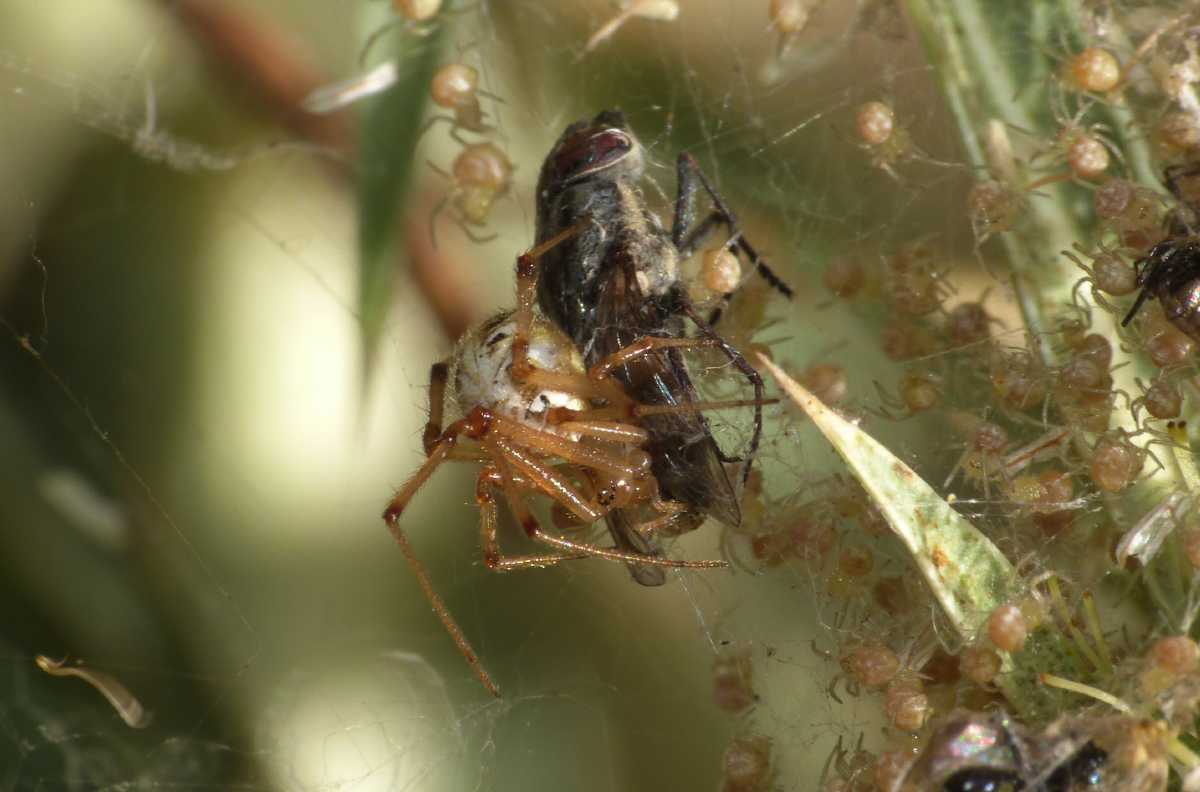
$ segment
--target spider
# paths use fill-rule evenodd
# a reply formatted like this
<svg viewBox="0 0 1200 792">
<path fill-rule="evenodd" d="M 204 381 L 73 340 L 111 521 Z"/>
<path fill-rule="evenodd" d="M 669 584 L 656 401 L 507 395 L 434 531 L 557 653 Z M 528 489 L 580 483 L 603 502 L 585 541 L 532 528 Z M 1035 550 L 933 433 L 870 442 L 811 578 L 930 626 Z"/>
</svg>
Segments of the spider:
<svg viewBox="0 0 1200 792">
<path fill-rule="evenodd" d="M 1200 205 L 1194 193 L 1197 185 L 1191 183 L 1200 173 L 1200 165 L 1171 166 L 1164 172 L 1167 187 L 1180 203 L 1180 207 L 1170 215 L 1168 222 L 1168 237 L 1152 247 L 1148 254 L 1136 262 L 1137 273 L 1136 284 L 1142 289 L 1122 322 L 1127 327 L 1147 299 L 1157 298 L 1168 320 L 1181 331 L 1196 340 L 1200 340 L 1200 237 L 1194 232 L 1195 214 Z"/>
<path fill-rule="evenodd" d="M 739 231 L 737 219 L 687 152 L 677 159 L 678 190 L 672 226 L 669 233 L 646 204 L 638 185 L 645 171 L 646 153 L 620 111 L 605 111 L 567 127 L 543 163 L 537 186 L 537 240 L 545 241 L 587 219 L 581 231 L 544 256 L 537 281 L 538 306 L 580 349 L 586 364 L 593 365 L 644 336 L 685 340 L 684 318 L 690 319 L 708 344 L 718 348 L 755 387 L 756 405 L 763 404 L 763 381 L 756 370 L 712 329 L 721 308 L 703 320 L 689 298 L 680 266 L 718 225 L 727 226 L 730 235 L 722 246 L 731 253 L 745 253 L 761 276 L 787 297 L 792 290 L 773 273 Z M 646 417 L 641 425 L 650 433 L 651 470 L 666 498 L 685 505 L 693 528 L 709 515 L 732 527 L 741 523 L 738 499 L 723 464 L 742 460 L 721 453 L 701 412 L 675 411 Z M 666 345 L 614 369 L 612 373 L 633 398 L 648 404 L 681 406 L 698 398 L 678 346 Z M 742 482 L 748 477 L 761 434 L 761 407 L 756 407 L 754 430 L 744 462 Z M 713 211 L 693 228 L 695 193 L 702 188 L 712 201 Z M 646 575 L 646 586 L 662 582 Z M 622 517 L 616 510 L 610 524 Z"/>
<path fill-rule="evenodd" d="M 702 568 L 727 567 L 725 560 L 678 561 L 617 548 L 607 548 L 546 532 L 530 506 L 529 497 L 542 493 L 580 524 L 591 525 L 618 509 L 637 520 L 630 526 L 632 536 L 644 539 L 668 528 L 685 514 L 687 506 L 663 497 L 652 469 L 652 456 L 646 449 L 651 434 L 639 424 L 649 416 L 690 414 L 694 411 L 754 405 L 750 401 L 698 402 L 682 405 L 642 405 L 627 395 L 613 371 L 661 351 L 716 346 L 711 339 L 644 337 L 606 356 L 586 370 L 579 352 L 564 333 L 538 313 L 534 304 L 538 258 L 580 230 L 576 225 L 518 257 L 516 310 L 499 314 L 463 336 L 450 359 L 434 364 L 431 371 L 430 412 L 423 439 L 427 460 L 396 493 L 382 516 L 417 576 L 421 588 L 456 645 L 485 687 L 496 696 L 499 690 L 433 587 L 400 526 L 400 518 L 410 501 L 445 460 L 480 463 L 475 497 L 481 511 L 481 536 L 485 566 L 500 571 L 550 566 L 568 560 L 595 557 L 644 566 Z M 503 553 L 497 540 L 498 502 L 502 497 L 529 538 L 551 550 L 537 555 L 510 556 Z M 463 417 L 443 427 L 445 398 L 448 385 Z M 464 447 L 463 439 L 474 441 L 474 447 Z"/>
</svg>

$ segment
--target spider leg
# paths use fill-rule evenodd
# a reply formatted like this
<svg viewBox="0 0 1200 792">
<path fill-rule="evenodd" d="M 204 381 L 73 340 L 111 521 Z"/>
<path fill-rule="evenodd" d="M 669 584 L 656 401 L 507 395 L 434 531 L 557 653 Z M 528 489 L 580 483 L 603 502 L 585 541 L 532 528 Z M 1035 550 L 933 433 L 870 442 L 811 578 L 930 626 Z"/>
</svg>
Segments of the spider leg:
<svg viewBox="0 0 1200 792">
<path fill-rule="evenodd" d="M 687 511 L 687 505 L 673 501 L 665 501 L 655 497 L 651 503 L 651 507 L 661 515 L 636 524 L 631 527 L 643 538 L 648 538 L 677 520 L 679 516 Z"/>
<path fill-rule="evenodd" d="M 640 427 L 611 420 L 589 418 L 591 411 L 575 413 L 571 419 L 554 424 L 560 431 L 572 433 L 602 441 L 622 445 L 642 446 L 649 441 L 650 435 L 648 431 Z"/>
<path fill-rule="evenodd" d="M 423 432 L 423 446 L 427 456 L 431 455 L 434 448 L 442 434 L 443 427 L 445 394 L 448 377 L 449 367 L 447 361 L 440 361 L 432 365 L 430 373 L 429 398 L 429 416 Z"/>
<path fill-rule="evenodd" d="M 531 465 L 536 465 L 533 456 L 522 449 L 527 449 L 540 455 L 558 457 L 569 463 L 601 472 L 619 479 L 635 482 L 644 478 L 650 469 L 651 460 L 647 452 L 640 448 L 626 448 L 616 453 L 593 444 L 581 443 L 554 433 L 537 429 L 507 418 L 496 417 L 490 441 L 502 445 L 508 454 L 516 454 Z M 582 504 L 587 502 L 572 486 L 569 480 L 551 466 L 539 465 L 527 471 L 523 462 L 517 466 L 518 470 L 529 477 L 537 487 L 563 494 L 574 502 Z M 603 514 L 577 505 L 573 510 L 583 519 L 593 523 Z"/>
<path fill-rule="evenodd" d="M 383 517 L 393 538 L 400 547 L 425 596 L 462 655 L 486 689 L 495 696 L 500 697 L 499 689 L 481 663 L 479 658 L 463 632 L 436 591 L 428 574 L 399 525 L 400 516 L 415 494 L 447 457 L 456 444 L 458 435 L 466 430 L 466 424 L 460 421 L 450 427 L 445 436 L 435 445 L 422 466 L 396 494 L 384 512 Z"/>
<path fill-rule="evenodd" d="M 551 249 L 581 232 L 592 220 L 586 215 L 582 220 L 545 241 L 531 248 L 518 256 L 516 267 L 517 293 L 516 306 L 513 313 L 515 328 L 511 347 L 513 380 L 519 383 L 526 383 L 534 369 L 528 358 L 529 346 L 533 325 L 540 260 Z"/>
<path fill-rule="evenodd" d="M 696 338 L 681 338 L 658 336 L 644 336 L 597 361 L 589 370 L 588 376 L 591 381 L 603 381 L 612 376 L 614 370 L 625 366 L 636 359 L 658 351 L 666 350 L 691 349 L 710 347 L 720 347 L 725 343 L 716 337 Z"/>
<path fill-rule="evenodd" d="M 498 571 L 510 571 L 514 569 L 535 568 L 545 568 L 563 561 L 586 558 L 587 554 L 554 554 L 523 556 L 505 556 L 500 549 L 497 532 L 497 519 L 498 507 L 492 490 L 503 487 L 503 478 L 496 468 L 490 466 L 481 470 L 477 480 L 476 499 L 481 511 L 481 541 L 485 565 L 490 569 Z"/>
<path fill-rule="evenodd" d="M 530 539 L 543 543 L 564 551 L 621 562 L 677 568 L 718 568 L 728 566 L 724 560 L 711 560 L 693 561 L 668 559 L 600 547 L 588 543 L 565 539 L 543 531 L 538 520 L 526 502 L 522 493 L 515 483 L 509 468 L 510 462 L 521 473 L 530 477 L 531 481 L 536 481 L 536 477 L 528 475 L 537 467 L 548 473 L 548 468 L 535 461 L 514 453 L 515 449 L 500 440 L 489 439 L 488 443 L 497 449 L 497 467 L 503 482 L 502 487 L 511 508 L 519 523 Z"/>
</svg>

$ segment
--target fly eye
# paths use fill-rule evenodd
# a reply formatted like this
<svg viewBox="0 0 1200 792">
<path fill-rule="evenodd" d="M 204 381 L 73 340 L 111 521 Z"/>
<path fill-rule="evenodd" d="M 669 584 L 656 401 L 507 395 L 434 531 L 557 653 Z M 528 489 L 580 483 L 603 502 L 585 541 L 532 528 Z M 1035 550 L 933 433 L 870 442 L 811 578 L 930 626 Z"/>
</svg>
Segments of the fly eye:
<svg viewBox="0 0 1200 792">
<path fill-rule="evenodd" d="M 555 155 L 554 165 L 560 179 L 574 179 L 608 167 L 621 159 L 633 149 L 632 139 L 625 133 L 615 129 L 607 129 L 601 132 L 593 134 L 582 134 L 564 144 Z"/>
</svg>

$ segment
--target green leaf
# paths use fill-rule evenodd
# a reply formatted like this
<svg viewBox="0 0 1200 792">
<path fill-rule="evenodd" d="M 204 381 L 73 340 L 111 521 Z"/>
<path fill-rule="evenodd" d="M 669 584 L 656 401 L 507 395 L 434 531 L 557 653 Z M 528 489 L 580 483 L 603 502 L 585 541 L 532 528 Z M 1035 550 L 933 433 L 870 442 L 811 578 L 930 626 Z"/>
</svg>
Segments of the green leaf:
<svg viewBox="0 0 1200 792">
<path fill-rule="evenodd" d="M 963 639 L 970 642 L 989 613 L 1021 590 L 1020 582 L 1011 563 L 987 537 L 961 515 L 907 465 L 877 441 L 833 411 L 761 354 L 759 359 L 795 403 L 804 410 L 847 463 L 904 545 L 955 629 Z"/>
<path fill-rule="evenodd" d="M 363 380 L 369 380 L 378 345 L 392 300 L 395 270 L 400 259 L 399 216 L 412 179 L 415 152 L 428 99 L 428 86 L 438 63 L 442 27 L 438 26 L 425 35 L 403 32 L 389 36 L 400 75 L 397 85 L 366 102 L 360 138 L 359 217 L 359 289 L 358 306 L 362 336 Z"/>
</svg>

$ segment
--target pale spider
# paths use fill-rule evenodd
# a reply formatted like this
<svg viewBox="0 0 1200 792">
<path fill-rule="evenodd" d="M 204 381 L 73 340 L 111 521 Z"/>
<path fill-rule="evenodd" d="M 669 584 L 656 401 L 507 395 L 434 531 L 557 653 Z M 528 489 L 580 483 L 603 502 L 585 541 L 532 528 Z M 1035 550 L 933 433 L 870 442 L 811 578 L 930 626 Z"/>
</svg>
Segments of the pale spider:
<svg viewBox="0 0 1200 792">
<path fill-rule="evenodd" d="M 484 564 L 498 571 L 550 566 L 563 561 L 591 557 L 658 567 L 714 568 L 728 566 L 724 560 L 685 561 L 602 547 L 545 531 L 527 499 L 540 492 L 581 525 L 592 525 L 615 509 L 632 510 L 641 518 L 633 530 L 645 539 L 687 513 L 686 505 L 661 499 L 645 446 L 650 435 L 638 422 L 642 416 L 755 405 L 758 401 L 695 402 L 684 405 L 642 405 L 629 398 L 612 371 L 641 357 L 664 350 L 717 346 L 719 340 L 645 336 L 584 369 L 580 353 L 565 335 L 535 310 L 538 261 L 546 251 L 578 232 L 586 220 L 519 256 L 517 267 L 517 308 L 492 318 L 464 335 L 450 358 L 431 367 L 430 415 L 423 437 L 427 460 L 394 495 L 383 515 L 431 605 L 478 678 L 492 694 L 499 696 L 497 687 L 439 596 L 399 525 L 401 515 L 419 489 L 445 460 L 481 463 L 476 489 Z M 497 541 L 498 495 L 502 495 L 528 537 L 555 550 L 541 555 L 506 556 Z M 444 400 L 447 384 L 463 417 L 443 427 Z M 462 437 L 475 441 L 473 448 L 460 447 Z"/>
</svg>

